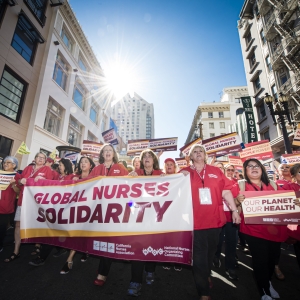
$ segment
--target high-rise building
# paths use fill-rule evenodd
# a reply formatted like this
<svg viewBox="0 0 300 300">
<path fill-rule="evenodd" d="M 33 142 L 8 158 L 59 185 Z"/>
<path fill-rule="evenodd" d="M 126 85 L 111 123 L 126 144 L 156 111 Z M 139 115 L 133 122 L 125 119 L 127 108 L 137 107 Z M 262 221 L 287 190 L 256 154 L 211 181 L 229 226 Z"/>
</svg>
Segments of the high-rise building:
<svg viewBox="0 0 300 300">
<path fill-rule="evenodd" d="M 14 153 L 23 140 L 32 153 L 22 157 L 21 169 L 25 167 L 39 150 L 49 154 L 58 146 L 72 146 L 81 148 L 82 140 L 103 141 L 101 133 L 110 127 L 111 96 L 104 90 L 104 74 L 99 62 L 67 0 L 60 6 L 50 7 L 51 2 L 58 4 L 63 1 L 27 1 L 23 0 L 16 7 L 7 7 L 1 24 L 0 35 L 2 44 L 1 51 L 1 64 L 3 71 L 0 86 L 1 91 L 0 100 L 0 134 L 7 140 L 15 141 L 9 146 L 7 141 L 4 148 L 7 152 L 2 156 Z M 37 8 L 43 2 L 44 10 L 39 12 Z M 5 1 L 1 3 L 11 3 L 15 1 Z"/>
<path fill-rule="evenodd" d="M 153 104 L 149 103 L 137 94 L 135 92 L 132 98 L 129 94 L 128 94 L 115 104 L 112 108 L 112 116 L 118 128 L 118 133 L 125 142 L 126 144 L 129 140 L 144 139 L 149 139 L 154 138 L 155 134 L 154 129 L 154 109 Z"/>
<path fill-rule="evenodd" d="M 283 0 L 279 1 L 273 0 L 246 0 L 243 5 L 238 23 L 238 28 L 249 94 L 251 96 L 257 125 L 258 137 L 262 140 L 269 139 L 272 147 L 275 152 L 282 153 L 285 151 L 282 133 L 280 126 L 274 126 L 272 118 L 264 101 L 265 94 L 267 93 L 280 101 L 280 96 L 285 95 L 289 98 L 288 105 L 293 120 L 299 111 L 300 103 L 300 11 L 299 1 L 294 0 Z M 293 138 L 293 126 L 286 125 L 291 142 Z"/>
<path fill-rule="evenodd" d="M 185 143 L 186 144 L 200 137 L 204 140 L 217 136 L 231 132 L 230 127 L 236 120 L 237 112 L 243 107 L 240 98 L 248 96 L 248 91 L 246 86 L 242 86 L 240 87 L 232 87 L 224 88 L 222 96 L 220 102 L 200 103 L 195 113 L 193 121 L 190 128 L 188 136 Z"/>
<path fill-rule="evenodd" d="M 44 53 L 48 51 L 49 43 L 49 35 L 53 30 L 53 16 L 58 9 L 58 5 L 54 7 L 52 1 L 41 0 L 39 1 L 0 1 L 0 77 L 0 157 L 4 157 L 8 155 L 14 155 L 21 143 L 25 141 L 31 119 L 31 114 L 37 89 L 39 88 L 39 80 L 44 68 Z M 17 156 L 21 160 L 22 156 Z M 59 4 L 60 1 L 55 1 Z"/>
</svg>

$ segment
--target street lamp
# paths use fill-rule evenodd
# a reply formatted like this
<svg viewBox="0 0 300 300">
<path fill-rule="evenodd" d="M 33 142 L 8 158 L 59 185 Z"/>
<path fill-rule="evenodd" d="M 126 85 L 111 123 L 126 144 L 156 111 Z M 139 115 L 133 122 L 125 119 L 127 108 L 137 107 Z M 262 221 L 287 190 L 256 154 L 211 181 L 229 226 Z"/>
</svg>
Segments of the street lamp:
<svg viewBox="0 0 300 300">
<path fill-rule="evenodd" d="M 279 124 L 282 131 L 284 142 L 285 147 L 288 154 L 292 154 L 292 150 L 287 131 L 285 123 L 285 118 L 286 116 L 290 126 L 292 123 L 288 107 L 288 96 L 284 95 L 281 92 L 279 95 L 278 100 L 273 97 L 267 93 L 266 92 L 264 99 L 264 101 L 268 107 L 274 123 L 274 125 L 277 125 L 277 121 L 278 121 Z M 275 116 L 279 116 L 278 117 L 276 121 Z"/>
<path fill-rule="evenodd" d="M 199 138 L 200 137 L 202 140 L 203 138 L 203 128 L 202 130 L 203 125 L 200 121 L 197 126 L 196 124 L 194 131 L 195 129 L 195 133 L 194 135 L 195 139 Z M 198 136 L 197 132 L 199 129 L 199 136 Z"/>
</svg>

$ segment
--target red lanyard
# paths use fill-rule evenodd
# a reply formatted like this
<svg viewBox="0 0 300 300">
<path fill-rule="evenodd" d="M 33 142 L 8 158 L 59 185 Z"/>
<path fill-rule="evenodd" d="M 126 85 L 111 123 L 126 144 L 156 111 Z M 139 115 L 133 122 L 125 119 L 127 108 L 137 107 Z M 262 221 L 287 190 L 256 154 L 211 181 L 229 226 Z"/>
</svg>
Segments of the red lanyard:
<svg viewBox="0 0 300 300">
<path fill-rule="evenodd" d="M 201 177 L 200 172 L 197 172 L 199 171 L 195 168 L 196 171 L 202 182 L 202 186 L 204 189 L 204 182 L 205 176 L 206 166 L 205 164 L 203 171 L 203 177 Z"/>
</svg>

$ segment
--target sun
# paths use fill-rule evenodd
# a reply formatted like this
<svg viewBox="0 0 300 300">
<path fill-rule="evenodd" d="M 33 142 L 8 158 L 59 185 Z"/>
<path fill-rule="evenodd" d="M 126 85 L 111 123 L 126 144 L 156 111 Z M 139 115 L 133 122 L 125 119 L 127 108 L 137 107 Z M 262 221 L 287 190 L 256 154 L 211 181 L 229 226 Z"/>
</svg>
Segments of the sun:
<svg viewBox="0 0 300 300">
<path fill-rule="evenodd" d="M 104 70 L 105 75 L 107 83 L 107 87 L 115 96 L 117 101 L 121 99 L 123 97 L 128 93 L 132 95 L 135 90 L 136 79 L 132 68 L 126 64 L 116 61 L 116 62 L 109 64 L 108 68 Z"/>
</svg>

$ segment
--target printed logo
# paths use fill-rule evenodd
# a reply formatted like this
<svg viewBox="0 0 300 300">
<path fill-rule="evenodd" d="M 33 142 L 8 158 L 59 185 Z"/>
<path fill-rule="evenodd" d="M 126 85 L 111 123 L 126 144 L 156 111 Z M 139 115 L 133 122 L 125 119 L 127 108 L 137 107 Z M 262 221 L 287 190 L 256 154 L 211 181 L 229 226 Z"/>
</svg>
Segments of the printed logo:
<svg viewBox="0 0 300 300">
<path fill-rule="evenodd" d="M 98 241 L 93 241 L 93 250 L 100 251 L 100 242 Z"/>
<path fill-rule="evenodd" d="M 110 253 L 115 253 L 115 243 L 108 243 L 108 246 L 107 251 Z"/>
<path fill-rule="evenodd" d="M 208 174 L 208 177 L 213 178 L 217 178 L 219 177 L 213 174 Z"/>
<path fill-rule="evenodd" d="M 114 170 L 114 173 L 120 173 L 120 170 Z"/>
<path fill-rule="evenodd" d="M 158 255 L 162 255 L 164 253 L 163 249 L 160 249 L 162 248 L 155 250 L 157 249 L 153 249 L 150 245 L 147 249 L 143 249 L 143 251 L 142 251 L 145 256 L 151 253 L 151 254 L 155 256 Z"/>
<path fill-rule="evenodd" d="M 100 251 L 107 252 L 107 242 L 100 242 Z"/>
</svg>

